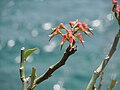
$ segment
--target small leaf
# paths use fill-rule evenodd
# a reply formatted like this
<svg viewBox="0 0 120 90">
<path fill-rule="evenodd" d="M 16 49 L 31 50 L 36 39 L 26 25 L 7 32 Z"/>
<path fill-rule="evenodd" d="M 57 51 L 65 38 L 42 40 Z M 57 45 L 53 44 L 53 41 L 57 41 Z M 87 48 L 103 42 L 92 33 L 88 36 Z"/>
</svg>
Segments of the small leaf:
<svg viewBox="0 0 120 90">
<path fill-rule="evenodd" d="M 111 80 L 110 89 L 111 90 L 114 88 L 117 83 L 117 80 Z"/>
<path fill-rule="evenodd" d="M 26 60 L 29 55 L 30 57 L 30 53 L 31 54 L 36 50 L 38 49 L 36 48 L 31 48 L 33 49 L 29 49 L 24 52 L 24 59 Z"/>
</svg>

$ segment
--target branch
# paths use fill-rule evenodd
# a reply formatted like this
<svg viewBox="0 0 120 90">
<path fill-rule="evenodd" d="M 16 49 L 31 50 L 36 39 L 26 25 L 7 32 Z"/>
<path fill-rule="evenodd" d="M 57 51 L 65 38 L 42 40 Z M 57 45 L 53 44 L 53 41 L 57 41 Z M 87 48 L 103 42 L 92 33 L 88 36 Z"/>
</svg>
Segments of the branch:
<svg viewBox="0 0 120 90">
<path fill-rule="evenodd" d="M 24 56 L 25 48 L 23 46 L 21 49 L 21 56 L 20 67 L 19 71 L 20 69 L 20 78 L 22 82 L 22 90 L 27 90 L 27 81 L 25 77 L 25 68 L 24 70 L 25 63 Z"/>
<path fill-rule="evenodd" d="M 20 68 L 20 77 L 22 82 L 24 82 L 25 76 L 25 72 L 24 67 L 25 61 L 23 57 L 24 55 L 25 48 L 23 48 L 25 47 L 21 48 L 21 55 Z"/>
<path fill-rule="evenodd" d="M 103 85 L 103 75 L 104 73 L 102 71 L 100 78 L 100 79 L 97 90 L 101 90 L 101 86 Z"/>
<path fill-rule="evenodd" d="M 34 81 L 36 77 L 35 72 L 36 74 L 36 68 L 32 67 L 31 80 L 30 88 L 32 88 L 34 84 Z"/>
<path fill-rule="evenodd" d="M 30 89 L 32 90 L 39 84 L 47 79 L 52 76 L 53 73 L 59 68 L 64 65 L 70 55 L 74 54 L 77 50 L 77 47 L 72 47 L 74 48 L 70 49 L 70 45 L 66 50 L 66 51 L 60 61 L 59 61 L 55 64 L 49 67 L 49 68 L 44 74 L 39 77 L 35 79 L 34 84 L 34 86 Z"/>
<path fill-rule="evenodd" d="M 102 62 L 96 70 L 95 70 L 93 75 L 86 89 L 87 90 L 94 90 L 91 88 L 93 88 L 95 83 L 97 79 L 100 75 L 100 74 L 104 69 L 109 61 L 116 50 L 116 46 L 117 47 L 120 36 L 120 29 L 119 31 L 116 35 L 114 39 L 113 45 L 112 46 L 110 50 Z"/>
</svg>

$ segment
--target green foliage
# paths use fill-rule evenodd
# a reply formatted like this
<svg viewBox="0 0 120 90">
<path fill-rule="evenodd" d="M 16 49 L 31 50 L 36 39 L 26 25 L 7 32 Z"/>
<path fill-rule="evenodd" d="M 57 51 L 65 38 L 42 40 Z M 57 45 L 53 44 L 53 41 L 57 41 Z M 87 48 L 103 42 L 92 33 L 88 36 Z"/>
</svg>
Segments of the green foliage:
<svg viewBox="0 0 120 90">
<path fill-rule="evenodd" d="M 24 58 L 25 61 L 29 55 L 30 56 L 36 49 L 37 51 L 37 48 L 33 48 L 31 49 L 25 50 L 23 58 Z"/>
</svg>

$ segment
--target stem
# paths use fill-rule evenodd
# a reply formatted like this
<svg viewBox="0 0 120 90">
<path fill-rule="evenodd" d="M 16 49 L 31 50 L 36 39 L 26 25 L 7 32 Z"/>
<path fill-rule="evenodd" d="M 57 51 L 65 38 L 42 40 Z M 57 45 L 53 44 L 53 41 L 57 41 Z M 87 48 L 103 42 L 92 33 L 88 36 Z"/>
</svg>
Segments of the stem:
<svg viewBox="0 0 120 90">
<path fill-rule="evenodd" d="M 22 90 L 27 90 L 27 88 L 28 82 L 27 84 L 28 81 L 26 77 L 25 79 L 25 63 L 24 56 L 25 48 L 23 46 L 21 49 L 21 56 L 20 67 L 19 71 L 20 69 L 20 78 L 22 82 Z"/>
<path fill-rule="evenodd" d="M 66 50 L 66 51 L 63 56 L 62 59 L 55 64 L 49 67 L 49 69 L 42 75 L 36 79 L 35 78 L 34 85 L 31 90 L 32 90 L 39 84 L 47 79 L 52 76 L 53 72 L 54 72 L 59 68 L 64 65 L 70 55 L 74 54 L 77 50 L 77 47 L 72 48 L 72 51 L 70 47 L 70 45 Z"/>
<path fill-rule="evenodd" d="M 113 45 L 112 46 L 110 50 L 102 62 L 96 70 L 95 70 L 93 75 L 86 89 L 87 90 L 92 90 L 92 88 L 93 88 L 95 83 L 97 79 L 100 75 L 101 71 L 102 73 L 104 69 L 109 61 L 116 50 L 116 46 L 117 47 L 120 36 L 120 29 L 119 31 L 116 35 L 114 39 Z"/>
<path fill-rule="evenodd" d="M 102 71 L 100 78 L 99 84 L 97 90 L 101 90 L 101 87 L 103 83 L 103 73 Z"/>
<path fill-rule="evenodd" d="M 24 81 L 25 77 L 25 70 L 24 69 L 25 61 L 23 57 L 25 49 L 24 47 L 22 48 L 21 49 L 21 56 L 20 69 L 20 76 L 22 83 Z"/>
</svg>

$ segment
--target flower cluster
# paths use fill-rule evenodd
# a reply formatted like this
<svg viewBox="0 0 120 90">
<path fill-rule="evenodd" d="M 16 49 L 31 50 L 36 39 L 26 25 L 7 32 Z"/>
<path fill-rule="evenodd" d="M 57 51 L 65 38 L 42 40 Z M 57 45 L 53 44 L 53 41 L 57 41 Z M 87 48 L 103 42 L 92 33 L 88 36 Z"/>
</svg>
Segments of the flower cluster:
<svg viewBox="0 0 120 90">
<path fill-rule="evenodd" d="M 120 13 L 120 5 L 118 4 L 118 0 L 112 0 L 114 7 L 113 5 L 113 10 L 111 11 L 118 13 Z"/>
<path fill-rule="evenodd" d="M 57 27 L 53 28 L 53 32 L 49 35 L 51 41 L 51 38 L 57 35 L 61 35 L 62 36 L 62 40 L 60 46 L 61 44 L 61 49 L 64 44 L 66 40 L 69 41 L 70 47 L 71 49 L 75 43 L 76 45 L 76 38 L 81 42 L 83 47 L 84 47 L 84 41 L 82 37 L 82 34 L 80 32 L 84 33 L 85 35 L 89 36 L 89 34 L 95 35 L 92 33 L 92 31 L 93 29 L 89 27 L 88 26 L 85 22 L 82 23 L 78 20 L 74 21 L 70 21 L 69 24 L 71 28 L 70 30 L 66 28 L 64 24 L 62 23 L 60 23 Z M 63 29 L 64 30 L 67 32 L 63 34 L 62 31 Z"/>
</svg>

